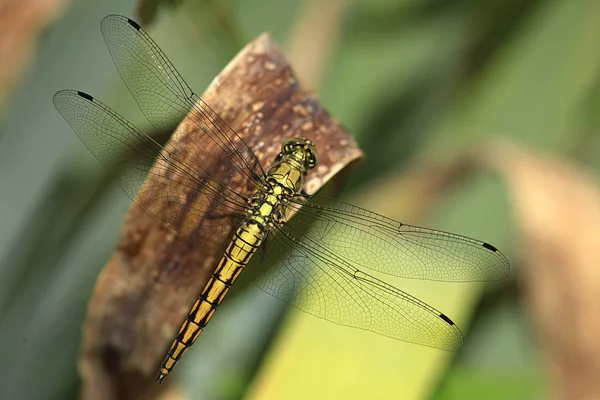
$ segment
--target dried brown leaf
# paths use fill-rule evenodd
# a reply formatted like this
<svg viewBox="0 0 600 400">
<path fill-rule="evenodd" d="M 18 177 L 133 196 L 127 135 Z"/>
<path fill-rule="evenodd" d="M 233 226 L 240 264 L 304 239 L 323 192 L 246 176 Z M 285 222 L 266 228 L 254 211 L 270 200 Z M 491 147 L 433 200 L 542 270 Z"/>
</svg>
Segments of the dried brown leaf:
<svg viewBox="0 0 600 400">
<path fill-rule="evenodd" d="M 523 263 L 521 272 L 523 279 L 525 294 L 530 307 L 544 353 L 555 382 L 556 397 L 563 399 L 600 399 L 600 347 L 597 342 L 600 335 L 600 239 L 600 193 L 597 182 L 586 173 L 584 168 L 566 160 L 543 156 L 509 145 L 499 145 L 487 149 L 485 153 L 489 162 L 501 171 L 507 180 L 517 216 L 517 225 L 520 230 L 519 247 Z"/>
<path fill-rule="evenodd" d="M 329 56 L 338 40 L 343 12 L 347 3 L 341 0 L 330 0 L 326 2 L 314 0 L 301 3 L 299 16 L 292 29 L 289 55 L 296 72 L 301 80 L 311 88 L 318 88 Z"/>
<path fill-rule="evenodd" d="M 14 86 L 19 82 L 20 76 L 24 71 L 23 67 L 33 52 L 35 40 L 48 21 L 51 14 L 57 10 L 64 0 L 37 0 L 29 1 L 7 0 L 0 0 L 0 61 L 0 105 L 1 109 L 8 95 Z"/>
<path fill-rule="evenodd" d="M 383 212 L 393 215 L 397 209 L 402 209 L 403 215 L 411 220 L 416 219 L 428 211 L 449 188 L 462 182 L 474 172 L 484 169 L 497 170 L 506 181 L 515 211 L 518 232 L 516 250 L 522 257 L 519 273 L 523 283 L 523 289 L 549 370 L 554 378 L 556 399 L 600 399 L 600 347 L 597 342 L 600 335 L 600 321 L 597 317 L 600 309 L 600 192 L 597 182 L 580 166 L 569 160 L 540 155 L 507 142 L 492 142 L 477 145 L 446 158 L 420 162 L 397 178 L 389 177 L 364 192 L 379 194 L 373 200 Z M 393 204 L 386 204 L 386 199 L 394 199 Z M 388 185 L 391 180 L 397 184 Z"/>
<path fill-rule="evenodd" d="M 205 229 L 178 240 L 148 217 L 135 205 L 129 213 L 118 248 L 100 276 L 89 304 L 87 319 L 84 326 L 80 370 L 82 378 L 82 394 L 84 399 L 141 398 L 156 398 L 160 390 L 153 382 L 160 363 L 180 324 L 220 258 L 224 243 L 223 236 Z M 354 141 L 297 80 L 284 56 L 268 35 L 262 35 L 243 49 L 212 83 L 202 97 L 252 147 L 264 166 L 268 165 L 280 150 L 281 143 L 288 137 L 305 135 L 313 140 L 319 153 L 319 166 L 309 174 L 305 190 L 313 194 L 338 172 L 361 155 Z M 199 116 L 192 114 L 180 125 L 178 133 L 172 137 L 168 145 L 183 149 L 191 138 L 184 133 L 190 128 L 189 120 Z M 198 161 L 189 153 L 188 165 L 197 165 Z M 139 196 L 155 195 L 144 190 Z"/>
</svg>

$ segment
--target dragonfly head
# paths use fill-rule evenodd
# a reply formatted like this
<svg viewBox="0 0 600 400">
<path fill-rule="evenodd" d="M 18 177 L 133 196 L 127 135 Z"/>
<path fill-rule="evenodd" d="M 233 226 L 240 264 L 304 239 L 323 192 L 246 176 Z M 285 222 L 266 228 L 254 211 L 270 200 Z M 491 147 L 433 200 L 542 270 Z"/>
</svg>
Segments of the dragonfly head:
<svg viewBox="0 0 600 400">
<path fill-rule="evenodd" d="M 310 139 L 302 137 L 294 137 L 287 140 L 282 146 L 282 154 L 289 159 L 292 159 L 302 164 L 306 170 L 314 169 L 318 162 L 318 157 L 314 143 Z"/>
</svg>

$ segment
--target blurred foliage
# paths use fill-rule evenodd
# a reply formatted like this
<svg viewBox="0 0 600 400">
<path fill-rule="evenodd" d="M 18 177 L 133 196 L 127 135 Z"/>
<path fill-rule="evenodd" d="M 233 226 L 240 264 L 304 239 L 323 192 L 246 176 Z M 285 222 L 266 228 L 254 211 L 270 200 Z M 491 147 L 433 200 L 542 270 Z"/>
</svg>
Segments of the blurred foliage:
<svg viewBox="0 0 600 400">
<path fill-rule="evenodd" d="M 513 262 L 513 278 L 491 287 L 400 281 L 401 288 L 456 317 L 467 336 L 466 348 L 455 356 L 339 327 L 293 312 L 279 331 L 282 305 L 252 290 L 227 303 L 177 372 L 191 398 L 374 398 L 542 398 L 549 390 L 549 379 L 539 357 L 535 336 L 520 304 L 521 293 L 514 279 L 520 267 L 514 260 L 514 228 L 505 190 L 498 178 L 482 172 L 437 200 L 435 210 L 425 221 L 405 220 L 410 210 L 398 209 L 398 199 L 372 189 L 374 179 L 395 186 L 402 173 L 424 159 L 448 158 L 488 138 L 506 137 L 533 148 L 579 161 L 598 174 L 600 167 L 600 54 L 597 50 L 600 8 L 594 0 L 475 1 L 471 0 L 357 0 L 345 2 L 339 17 L 339 39 L 324 62 L 324 77 L 317 91 L 326 108 L 348 128 L 366 153 L 366 160 L 349 181 L 348 193 L 361 194 L 365 206 L 401 220 L 464 234 L 497 244 Z M 13 95 L 0 126 L 0 178 L 3 182 L 0 237 L 0 350 L 6 361 L 0 367 L 0 399 L 60 399 L 77 397 L 76 365 L 81 323 L 94 280 L 112 250 L 128 203 L 52 108 L 51 97 L 55 91 L 69 86 L 92 92 L 141 127 L 147 127 L 114 71 L 97 27 L 104 14 L 142 12 L 142 19 L 152 22 L 148 30 L 194 88 L 200 92 L 242 46 L 263 31 L 269 31 L 285 46 L 306 7 L 319 7 L 316 1 L 272 0 L 97 2 L 78 0 L 45 36 L 29 75 Z"/>
</svg>

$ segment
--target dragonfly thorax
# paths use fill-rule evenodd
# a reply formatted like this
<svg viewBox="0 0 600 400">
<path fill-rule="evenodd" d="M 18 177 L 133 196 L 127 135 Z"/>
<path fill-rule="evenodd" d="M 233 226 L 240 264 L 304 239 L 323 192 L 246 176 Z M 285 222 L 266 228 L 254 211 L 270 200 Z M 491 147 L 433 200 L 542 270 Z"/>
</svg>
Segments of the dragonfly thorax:
<svg viewBox="0 0 600 400">
<path fill-rule="evenodd" d="M 287 201 L 301 192 L 307 170 L 314 168 L 317 162 L 317 157 L 313 142 L 305 138 L 293 138 L 286 141 L 282 146 L 282 150 L 277 157 L 265 176 L 265 183 L 256 189 L 249 201 L 249 207 L 248 211 L 252 218 L 264 226 L 278 225 L 284 222 Z"/>
<path fill-rule="evenodd" d="M 277 184 L 273 186 L 268 184 L 256 190 L 249 202 L 249 207 L 248 211 L 251 219 L 259 223 L 261 226 L 269 228 L 275 225 L 279 225 L 285 222 L 283 218 L 285 214 L 285 206 L 288 196 L 281 185 Z"/>
<path fill-rule="evenodd" d="M 307 171 L 315 167 L 317 163 L 317 154 L 313 142 L 309 139 L 301 137 L 302 138 L 291 138 L 284 143 L 281 150 L 270 169 L 266 172 L 266 181 L 272 187 L 281 187 L 284 195 L 292 196 L 301 192 L 305 176 Z"/>
</svg>

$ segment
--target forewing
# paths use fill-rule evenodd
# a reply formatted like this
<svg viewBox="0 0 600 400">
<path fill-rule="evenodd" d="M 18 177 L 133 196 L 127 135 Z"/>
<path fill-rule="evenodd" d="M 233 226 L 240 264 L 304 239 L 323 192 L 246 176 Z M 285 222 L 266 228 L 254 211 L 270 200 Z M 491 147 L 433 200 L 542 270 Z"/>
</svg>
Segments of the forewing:
<svg viewBox="0 0 600 400">
<path fill-rule="evenodd" d="M 185 236 L 197 228 L 198 222 L 202 220 L 204 225 L 220 226 L 232 222 L 222 217 L 236 215 L 242 218 L 246 198 L 212 178 L 218 177 L 219 169 L 213 177 L 204 170 L 188 165 L 181 154 L 174 149 L 165 149 L 112 110 L 91 96 L 81 92 L 69 90 L 64 90 L 56 93 L 53 99 L 55 106 L 86 146 L 103 165 L 116 176 L 119 184 L 131 199 L 152 218 L 177 235 Z"/>
<path fill-rule="evenodd" d="M 294 220 L 299 226 L 310 226 L 310 239 L 319 243 L 356 268 L 373 270 L 386 274 L 399 277 L 439 281 L 460 282 L 487 281 L 500 280 L 509 274 L 509 263 L 503 254 L 492 245 L 466 237 L 450 233 L 403 224 L 373 212 L 333 199 L 313 195 L 309 199 L 291 203 L 291 208 L 297 211 Z"/>
<path fill-rule="evenodd" d="M 199 97 L 194 93 L 161 50 L 146 32 L 135 22 L 125 17 L 117 15 L 109 15 L 102 20 L 101 30 L 114 63 L 122 78 L 144 114 L 154 127 L 159 130 L 164 130 L 177 125 L 187 114 L 191 115 L 187 122 L 192 126 L 188 129 L 204 136 L 202 144 L 194 149 L 196 153 L 209 155 L 216 152 L 225 154 L 231 165 L 231 173 L 243 176 L 246 181 L 258 181 L 264 174 L 258 159 L 242 139 L 230 128 L 228 124 Z"/>
<path fill-rule="evenodd" d="M 314 240 L 310 230 L 304 234 L 292 227 L 293 224 L 280 227 L 270 233 L 263 253 L 257 254 L 254 259 L 261 263 L 272 263 L 278 267 L 258 278 L 255 282 L 264 291 L 310 314 L 338 324 L 371 331 L 391 338 L 445 350 L 456 350 L 462 347 L 463 339 L 460 330 L 447 316 L 421 301 L 397 288 L 359 270 L 340 257 L 330 251 L 321 243 Z"/>
</svg>

